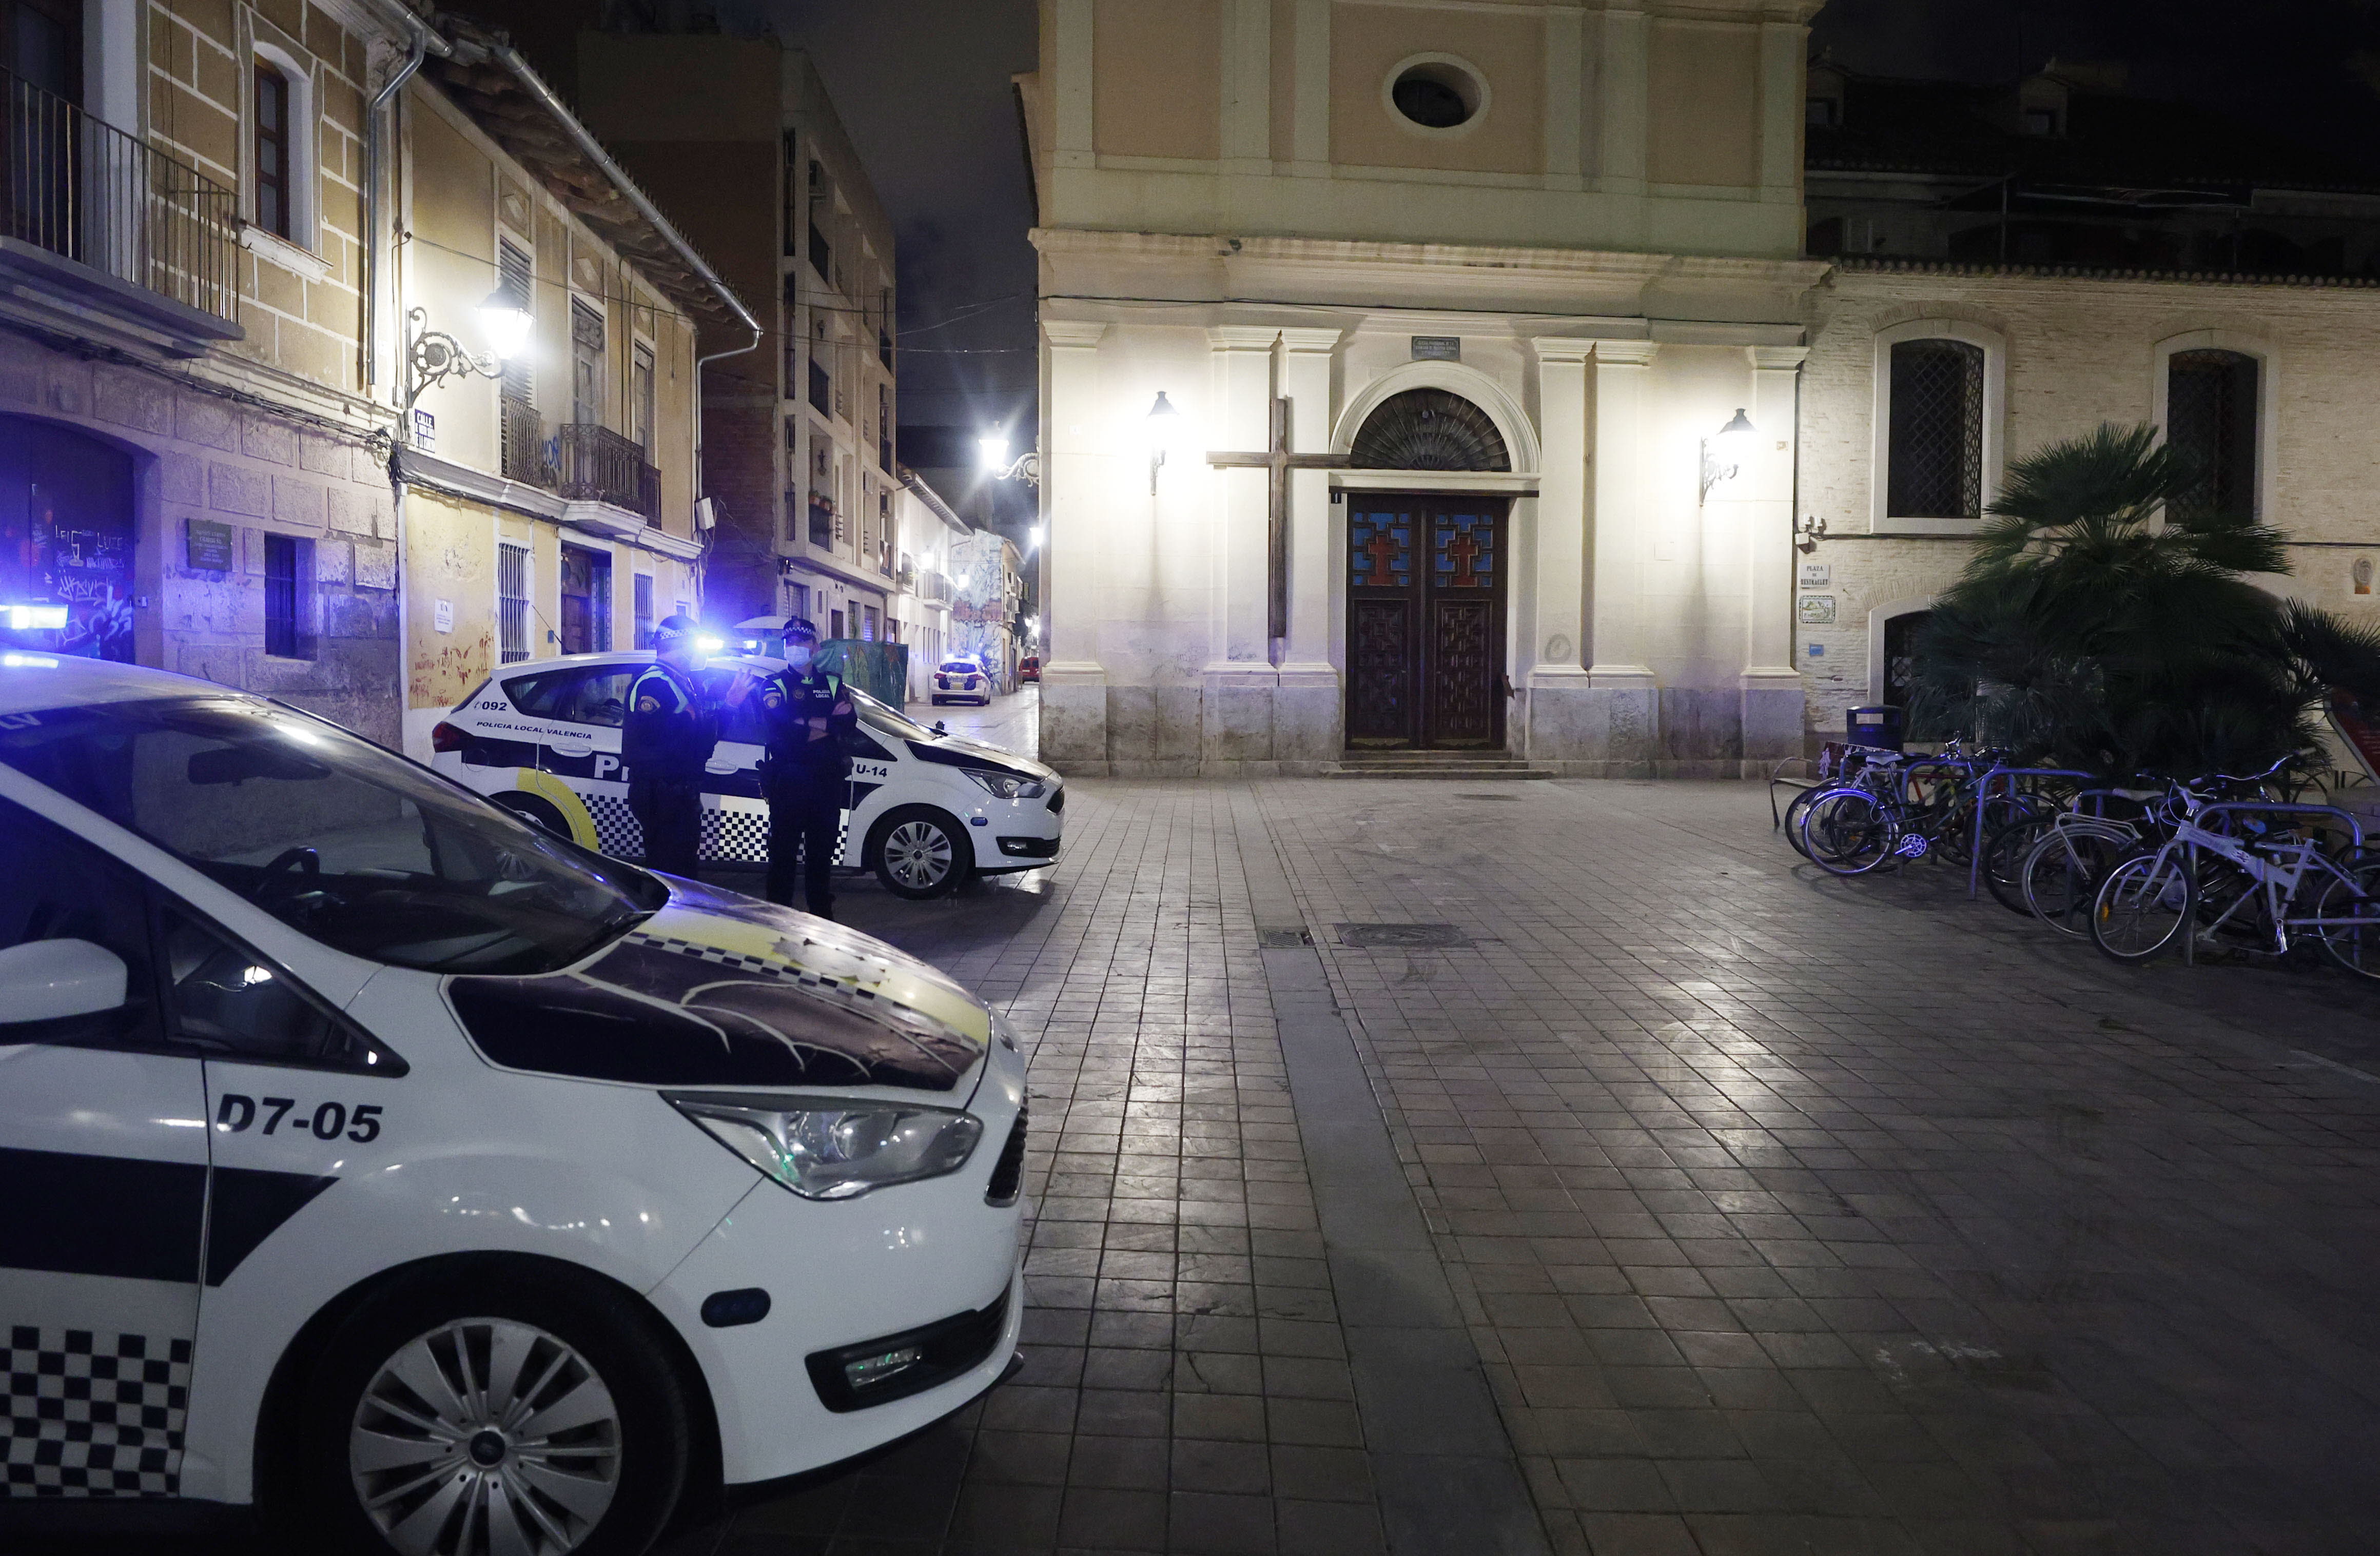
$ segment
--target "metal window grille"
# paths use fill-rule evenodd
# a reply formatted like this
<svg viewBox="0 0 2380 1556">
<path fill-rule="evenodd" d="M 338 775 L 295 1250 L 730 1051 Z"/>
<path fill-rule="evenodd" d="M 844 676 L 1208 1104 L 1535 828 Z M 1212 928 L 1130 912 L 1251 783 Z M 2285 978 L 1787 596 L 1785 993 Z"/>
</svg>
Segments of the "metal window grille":
<svg viewBox="0 0 2380 1556">
<path fill-rule="evenodd" d="M 2252 514 L 2255 513 L 2258 370 L 2255 357 L 2219 349 L 2174 353 L 2168 367 L 2167 430 L 2168 445 L 2187 462 L 2195 476 L 2190 492 L 2172 505 L 2184 516 L 2218 513 Z"/>
<path fill-rule="evenodd" d="M 303 630 L 301 587 L 304 559 L 299 549 L 310 543 L 295 537 L 269 534 L 264 537 L 265 579 L 265 651 L 269 656 L 292 658 L 309 657 Z"/>
<path fill-rule="evenodd" d="M 1887 513 L 1892 517 L 1974 518 L 1980 516 L 1983 473 L 1984 350 L 1969 343 L 1943 338 L 1900 342 L 1891 346 Z"/>
<path fill-rule="evenodd" d="M 654 580 L 650 574 L 634 574 L 635 649 L 646 650 L 652 648 L 654 590 Z"/>
<path fill-rule="evenodd" d="M 499 543 L 498 612 L 500 662 L 512 663 L 529 658 L 529 552 L 527 548 Z"/>
</svg>

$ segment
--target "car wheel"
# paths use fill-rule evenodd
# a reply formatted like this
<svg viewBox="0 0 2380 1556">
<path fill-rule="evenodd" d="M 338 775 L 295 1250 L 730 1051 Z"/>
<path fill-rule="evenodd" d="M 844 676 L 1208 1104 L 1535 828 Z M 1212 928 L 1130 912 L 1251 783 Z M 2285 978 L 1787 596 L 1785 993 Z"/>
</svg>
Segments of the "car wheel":
<svg viewBox="0 0 2380 1556">
<path fill-rule="evenodd" d="M 468 1281 L 451 1274 L 400 1281 L 370 1297 L 334 1333 L 303 1405 L 304 1484 L 320 1515 L 314 1525 L 342 1550 L 381 1556 L 638 1556 L 661 1535 L 686 1488 L 690 1432 L 686 1388 L 664 1357 L 651 1322 L 626 1296 L 590 1279 L 572 1282 L 483 1267 Z"/>
<path fill-rule="evenodd" d="M 512 791 L 492 797 L 494 803 L 553 835 L 566 840 L 573 839 L 572 829 L 560 811 L 550 802 L 539 796 L 517 791 Z"/>
<path fill-rule="evenodd" d="M 945 896 L 973 874 L 973 849 L 963 826 L 945 812 L 920 805 L 899 808 L 880 820 L 871 837 L 868 858 L 882 886 L 896 896 L 915 901 Z"/>
</svg>

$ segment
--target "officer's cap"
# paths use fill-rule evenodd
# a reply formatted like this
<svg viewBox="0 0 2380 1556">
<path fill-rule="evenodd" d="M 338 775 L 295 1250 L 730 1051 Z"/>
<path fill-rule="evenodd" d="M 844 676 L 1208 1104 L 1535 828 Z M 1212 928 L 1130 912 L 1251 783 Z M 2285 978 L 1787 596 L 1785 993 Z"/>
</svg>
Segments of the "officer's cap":
<svg viewBox="0 0 2380 1556">
<path fill-rule="evenodd" d="M 653 630 L 652 639 L 655 648 L 666 647 L 694 636 L 699 630 L 698 623 L 687 615 L 674 613 L 659 622 Z"/>
<path fill-rule="evenodd" d="M 812 622 L 806 619 L 795 616 L 787 618 L 783 624 L 783 637 L 787 643 L 801 642 L 814 644 L 820 640 L 820 634 Z"/>
</svg>

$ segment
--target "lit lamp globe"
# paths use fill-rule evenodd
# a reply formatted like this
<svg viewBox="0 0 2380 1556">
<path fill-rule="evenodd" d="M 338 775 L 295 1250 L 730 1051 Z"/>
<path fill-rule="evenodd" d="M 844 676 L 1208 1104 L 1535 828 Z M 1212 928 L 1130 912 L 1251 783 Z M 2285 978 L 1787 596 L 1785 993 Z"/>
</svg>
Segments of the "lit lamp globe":
<svg viewBox="0 0 2380 1556">
<path fill-rule="evenodd" d="M 1720 462 L 1732 473 L 1743 465 L 1754 451 L 1756 430 L 1742 408 L 1738 408 L 1731 418 L 1720 430 L 1714 440 Z"/>
<path fill-rule="evenodd" d="M 501 287 L 490 294 L 478 308 L 477 312 L 484 336 L 489 341 L 492 353 L 499 360 L 509 360 L 527 350 L 534 321 L 532 316 L 507 289 Z"/>
<path fill-rule="evenodd" d="M 1185 438 L 1187 418 L 1171 403 L 1167 393 L 1160 390 L 1146 419 L 1145 434 L 1152 459 L 1161 464 L 1170 453 L 1176 452 Z"/>
<path fill-rule="evenodd" d="M 1003 436 L 985 436 L 977 439 L 982 467 L 988 470 L 1002 470 L 1008 466 L 1008 440 Z"/>
</svg>

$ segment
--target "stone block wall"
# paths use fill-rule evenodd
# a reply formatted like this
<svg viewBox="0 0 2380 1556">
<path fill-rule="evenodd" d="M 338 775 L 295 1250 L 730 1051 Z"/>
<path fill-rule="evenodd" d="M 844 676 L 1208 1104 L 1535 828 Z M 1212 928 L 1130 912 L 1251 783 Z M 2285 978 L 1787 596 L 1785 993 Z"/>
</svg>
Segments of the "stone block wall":
<svg viewBox="0 0 2380 1556">
<path fill-rule="evenodd" d="M 174 371 L 92 362 L 13 335 L 0 334 L 0 414 L 30 416 L 83 433 L 133 455 L 136 634 L 140 662 L 285 698 L 393 746 L 399 739 L 396 524 L 391 489 L 381 459 L 358 438 L 342 437 L 176 380 Z M 312 541 L 312 580 L 300 603 L 312 657 L 288 659 L 265 654 L 264 537 L 272 533 Z M 229 567 L 214 569 L 189 566 L 188 528 L 193 520 L 226 524 L 236 537 Z"/>
</svg>

